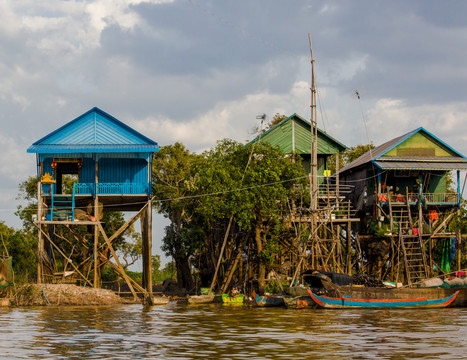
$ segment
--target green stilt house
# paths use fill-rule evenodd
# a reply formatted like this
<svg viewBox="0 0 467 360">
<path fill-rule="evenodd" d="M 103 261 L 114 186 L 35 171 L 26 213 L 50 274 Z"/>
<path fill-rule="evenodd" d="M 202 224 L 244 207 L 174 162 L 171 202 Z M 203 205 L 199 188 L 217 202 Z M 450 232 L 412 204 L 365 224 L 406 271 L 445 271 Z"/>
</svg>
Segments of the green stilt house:
<svg viewBox="0 0 467 360">
<path fill-rule="evenodd" d="M 295 113 L 288 117 L 255 138 L 252 143 L 260 140 L 278 146 L 284 153 L 298 153 L 301 157 L 305 173 L 310 173 L 311 155 L 311 123 Z M 317 156 L 318 164 L 318 176 L 320 184 L 324 182 L 324 176 L 329 174 L 325 171 L 329 169 L 329 160 L 331 156 L 336 156 L 336 163 L 339 163 L 339 153 L 348 148 L 345 145 L 338 141 L 322 130 L 318 128 L 318 152 Z"/>
<path fill-rule="evenodd" d="M 461 235 L 450 229 L 449 224 L 461 205 L 461 189 L 460 170 L 467 170 L 467 159 L 460 153 L 428 131 L 421 127 L 391 140 L 369 151 L 339 171 L 339 180 L 341 184 L 352 185 L 354 190 L 352 197 L 355 206 L 368 226 L 360 228 L 359 235 L 361 239 L 374 235 L 376 228 L 379 237 L 390 244 L 390 250 L 386 259 L 382 259 L 382 263 L 388 264 L 392 278 L 412 284 L 433 275 L 436 269 L 448 273 L 451 267 L 436 255 L 444 246 L 443 242 L 457 243 L 456 249 L 460 249 Z M 459 268 L 461 256 L 458 250 L 457 263 Z M 454 173 L 454 180 L 450 177 Z"/>
<path fill-rule="evenodd" d="M 339 154 L 348 148 L 321 129 L 317 129 L 317 180 L 318 188 L 310 190 L 310 195 L 316 196 L 317 201 L 316 209 L 300 206 L 292 207 L 290 219 L 295 225 L 298 233 L 304 233 L 308 228 L 313 235 L 304 243 L 299 245 L 298 253 L 307 254 L 307 264 L 292 257 L 292 262 L 298 264 L 302 271 L 308 268 L 315 269 L 326 269 L 349 274 L 351 270 L 350 247 L 351 224 L 359 221 L 354 217 L 355 213 L 346 198 L 351 188 L 339 185 L 339 178 L 331 173 L 331 160 L 334 156 L 337 169 L 339 165 Z M 302 159 L 304 173 L 309 174 L 311 184 L 312 144 L 313 133 L 311 123 L 295 113 L 266 131 L 254 139 L 252 143 L 259 141 L 266 142 L 279 147 L 284 153 L 298 153 Z"/>
</svg>

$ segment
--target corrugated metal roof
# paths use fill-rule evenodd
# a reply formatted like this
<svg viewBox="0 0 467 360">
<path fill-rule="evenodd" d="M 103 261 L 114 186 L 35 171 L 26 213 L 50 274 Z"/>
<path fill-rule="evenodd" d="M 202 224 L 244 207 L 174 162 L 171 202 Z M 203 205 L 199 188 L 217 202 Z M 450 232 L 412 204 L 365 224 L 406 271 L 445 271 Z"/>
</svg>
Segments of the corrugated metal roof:
<svg viewBox="0 0 467 360">
<path fill-rule="evenodd" d="M 294 147 L 296 152 L 302 154 L 310 154 L 311 150 L 311 135 L 310 137 L 311 126 L 309 122 L 295 113 L 294 114 L 285 119 L 266 131 L 261 136 L 261 141 L 269 142 L 274 145 L 278 145 L 283 152 L 290 153 Z M 346 149 L 347 147 L 320 129 L 318 129 L 318 154 L 334 154 Z M 259 136 L 250 142 L 251 143 L 258 141 Z M 295 126 L 292 126 L 292 122 L 295 122 Z"/>
<path fill-rule="evenodd" d="M 467 170 L 467 162 L 423 162 L 409 161 L 405 162 L 401 161 L 394 161 L 388 162 L 384 161 L 377 161 L 373 162 L 382 170 L 434 170 L 446 171 L 455 170 Z"/>
<path fill-rule="evenodd" d="M 437 156 L 411 156 L 410 158 L 406 157 L 396 156 L 383 156 L 385 157 L 380 157 L 375 160 L 380 161 L 398 161 L 405 162 L 412 161 L 417 162 L 415 161 L 432 162 L 466 162 L 467 164 L 467 158 L 453 157 L 443 156 L 445 157 Z"/>
<path fill-rule="evenodd" d="M 99 144 L 95 145 L 89 144 L 90 145 L 56 144 L 48 144 L 44 145 L 32 145 L 26 152 L 33 153 L 46 154 L 51 153 L 62 154 L 75 153 L 110 153 L 143 152 L 158 152 L 158 145 L 143 145 L 145 144 L 135 145 L 131 144 L 125 145 L 118 145 L 120 144 L 112 145 L 103 145 Z"/>
<path fill-rule="evenodd" d="M 388 152 L 403 142 L 417 133 L 422 132 L 431 137 L 434 141 L 439 143 L 451 150 L 451 151 L 458 156 L 448 157 L 449 159 L 454 160 L 465 159 L 464 156 L 423 128 L 421 127 L 414 130 L 380 145 L 362 155 L 339 171 L 339 174 L 358 167 L 373 161 L 384 161 L 391 160 L 392 157 L 384 156 Z M 440 157 L 422 156 L 418 157 L 412 156 L 410 159 L 428 161 L 437 160 L 441 159 L 445 161 L 446 157 Z M 408 158 L 398 157 L 394 157 L 394 159 L 400 159 L 404 161 L 408 161 Z"/>
<path fill-rule="evenodd" d="M 105 112 L 94 106 L 94 108 L 37 141 L 26 151 L 33 153 L 45 153 L 49 152 L 64 153 L 79 152 L 83 153 L 114 152 L 154 152 L 158 151 L 158 147 L 157 143 L 141 134 Z"/>
</svg>

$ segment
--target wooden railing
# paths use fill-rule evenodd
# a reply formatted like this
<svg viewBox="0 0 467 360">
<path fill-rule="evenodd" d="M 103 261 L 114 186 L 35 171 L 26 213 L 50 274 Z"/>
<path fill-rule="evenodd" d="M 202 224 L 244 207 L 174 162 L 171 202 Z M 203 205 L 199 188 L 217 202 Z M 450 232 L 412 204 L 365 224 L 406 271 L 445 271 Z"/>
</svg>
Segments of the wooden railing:
<svg viewBox="0 0 467 360">
<path fill-rule="evenodd" d="M 406 196 L 406 194 L 382 193 L 378 195 L 375 195 L 377 202 L 381 204 L 388 204 L 389 199 L 393 203 L 405 203 L 414 204 L 418 203 L 419 199 L 421 198 L 421 201 L 427 204 L 456 204 L 459 202 L 459 198 L 458 194 L 454 193 L 423 193 L 420 198 L 420 193 L 409 192 Z"/>
</svg>

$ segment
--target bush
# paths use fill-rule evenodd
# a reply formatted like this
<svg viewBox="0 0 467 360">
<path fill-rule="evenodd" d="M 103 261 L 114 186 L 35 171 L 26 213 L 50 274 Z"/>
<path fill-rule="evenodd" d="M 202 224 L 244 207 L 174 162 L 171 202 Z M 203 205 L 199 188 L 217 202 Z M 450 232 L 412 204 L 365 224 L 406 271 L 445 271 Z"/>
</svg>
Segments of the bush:
<svg viewBox="0 0 467 360">
<path fill-rule="evenodd" d="M 273 280 L 269 281 L 265 288 L 265 292 L 267 293 L 274 294 L 281 294 L 282 292 L 279 282 L 276 280 Z"/>
</svg>

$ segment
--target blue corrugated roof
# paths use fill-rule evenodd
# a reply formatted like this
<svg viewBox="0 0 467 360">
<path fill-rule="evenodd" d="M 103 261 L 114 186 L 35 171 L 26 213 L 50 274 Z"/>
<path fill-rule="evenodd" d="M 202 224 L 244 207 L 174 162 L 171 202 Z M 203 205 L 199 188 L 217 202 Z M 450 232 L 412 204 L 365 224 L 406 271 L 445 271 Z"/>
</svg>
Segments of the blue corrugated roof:
<svg viewBox="0 0 467 360">
<path fill-rule="evenodd" d="M 30 153 L 101 153 L 124 152 L 158 152 L 158 147 L 157 143 L 141 134 L 105 112 L 96 107 L 87 112 L 37 141 L 26 151 Z"/>
</svg>

